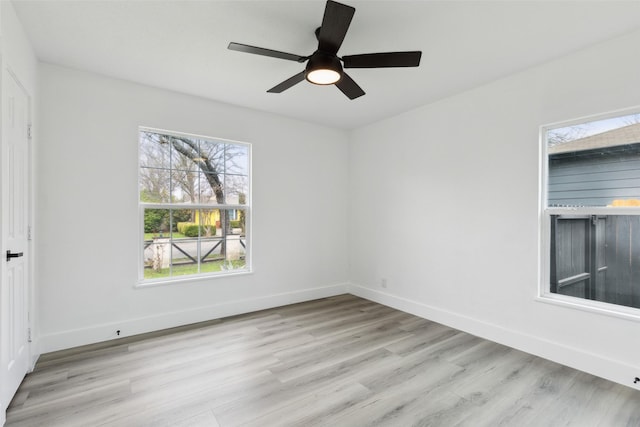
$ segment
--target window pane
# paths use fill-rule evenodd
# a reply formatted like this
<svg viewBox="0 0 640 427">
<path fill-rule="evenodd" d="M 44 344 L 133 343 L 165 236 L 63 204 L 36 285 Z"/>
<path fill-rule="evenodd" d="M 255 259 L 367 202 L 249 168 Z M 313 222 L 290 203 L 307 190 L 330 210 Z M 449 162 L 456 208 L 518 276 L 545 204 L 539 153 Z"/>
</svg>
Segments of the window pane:
<svg viewBox="0 0 640 427">
<path fill-rule="evenodd" d="M 202 170 L 211 173 L 224 173 L 224 156 L 225 144 L 217 141 L 199 140 L 199 147 L 201 156 L 205 161 L 205 168 Z"/>
<path fill-rule="evenodd" d="M 634 215 L 551 215 L 551 292 L 571 296 L 638 308 L 640 307 L 640 216 Z"/>
<path fill-rule="evenodd" d="M 195 274 L 199 273 L 199 244 L 198 246 L 199 239 L 197 235 L 193 238 L 189 237 L 177 237 L 171 240 L 171 248 L 172 275 L 177 276 Z"/>
<path fill-rule="evenodd" d="M 227 174 L 248 175 L 248 146 L 228 144 L 226 145 L 225 162 L 225 173 Z"/>
<path fill-rule="evenodd" d="M 247 202 L 246 196 L 249 191 L 248 176 L 230 175 L 225 175 L 226 203 L 229 204 L 246 204 Z"/>
<path fill-rule="evenodd" d="M 172 169 L 182 171 L 190 171 L 195 172 L 199 170 L 199 163 L 202 161 L 197 151 L 194 151 L 190 149 L 187 149 L 186 154 L 175 150 L 175 147 L 180 145 L 174 143 L 174 150 L 172 160 Z"/>
<path fill-rule="evenodd" d="M 234 270 L 246 268 L 246 212 L 244 209 L 240 210 L 233 210 L 229 209 L 224 211 L 229 223 L 228 231 L 225 236 L 226 247 L 225 258 L 222 268 L 224 270 Z"/>
<path fill-rule="evenodd" d="M 171 154 L 171 147 L 163 137 L 156 133 L 145 131 L 140 131 L 140 167 L 146 167 L 168 169 L 170 168 Z"/>
<path fill-rule="evenodd" d="M 200 203 L 213 204 L 224 203 L 224 175 L 220 174 L 204 173 L 199 173 L 200 197 Z"/>
<path fill-rule="evenodd" d="M 200 168 L 198 164 L 202 159 L 199 149 L 198 141 L 188 137 L 182 136 L 177 136 L 167 135 L 164 136 L 171 146 L 171 153 L 172 169 L 179 170 L 187 170 L 194 171 Z"/>
<path fill-rule="evenodd" d="M 216 236 L 217 231 L 220 227 L 220 211 L 217 209 L 199 209 L 196 213 L 196 222 L 200 227 L 200 235 L 203 237 L 211 237 Z"/>
<path fill-rule="evenodd" d="M 140 169 L 139 186 L 140 201 L 151 203 L 164 203 L 169 202 L 170 196 L 170 171 L 165 169 L 149 168 L 144 167 Z"/>
<path fill-rule="evenodd" d="M 144 235 L 150 238 L 163 237 L 167 237 L 170 230 L 171 221 L 169 209 L 147 209 L 144 210 Z"/>
<path fill-rule="evenodd" d="M 196 209 L 174 209 L 172 212 L 172 223 L 173 239 L 178 238 L 185 237 L 185 227 L 195 223 L 196 213 Z"/>
<path fill-rule="evenodd" d="M 227 234 L 238 235 L 245 235 L 246 229 L 246 212 L 244 209 L 232 210 L 230 209 L 225 211 L 229 220 L 229 226 Z"/>
<path fill-rule="evenodd" d="M 226 252 L 225 261 L 223 265 L 223 270 L 229 270 L 244 269 L 246 266 L 246 242 L 244 237 L 239 234 L 235 234 L 226 236 Z"/>
<path fill-rule="evenodd" d="M 635 114 L 603 120 L 598 120 L 550 130 L 546 134 L 548 149 L 548 206 L 640 206 L 640 114 Z"/>
<path fill-rule="evenodd" d="M 170 235 L 171 217 L 169 209 L 144 209 L 144 233 L 143 240 L 144 278 L 160 278 L 170 276 Z"/>
<path fill-rule="evenodd" d="M 171 174 L 171 203 L 199 203 L 199 183 L 198 174 L 196 171 L 174 170 Z"/>
<path fill-rule="evenodd" d="M 145 251 L 144 255 L 145 259 L 144 274 L 144 279 L 154 279 L 170 277 L 171 273 L 170 268 L 170 256 L 171 250 L 170 239 L 166 237 L 162 238 L 155 238 L 149 241 L 145 241 Z"/>
<path fill-rule="evenodd" d="M 223 249 L 224 249 L 223 238 L 219 236 L 214 236 L 210 237 L 205 237 L 201 239 L 201 261 L 203 270 L 213 271 L 214 270 L 219 271 L 211 264 L 214 263 L 218 266 L 224 258 Z"/>
</svg>

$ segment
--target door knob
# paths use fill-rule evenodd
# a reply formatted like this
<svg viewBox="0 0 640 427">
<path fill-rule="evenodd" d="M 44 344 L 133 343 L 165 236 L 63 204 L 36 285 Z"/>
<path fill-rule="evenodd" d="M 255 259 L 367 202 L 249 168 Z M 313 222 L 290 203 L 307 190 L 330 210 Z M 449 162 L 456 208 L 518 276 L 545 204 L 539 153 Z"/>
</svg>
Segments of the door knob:
<svg viewBox="0 0 640 427">
<path fill-rule="evenodd" d="M 7 250 L 6 255 L 6 260 L 9 261 L 13 258 L 23 257 L 23 252 L 15 253 L 13 253 L 9 250 Z"/>
</svg>

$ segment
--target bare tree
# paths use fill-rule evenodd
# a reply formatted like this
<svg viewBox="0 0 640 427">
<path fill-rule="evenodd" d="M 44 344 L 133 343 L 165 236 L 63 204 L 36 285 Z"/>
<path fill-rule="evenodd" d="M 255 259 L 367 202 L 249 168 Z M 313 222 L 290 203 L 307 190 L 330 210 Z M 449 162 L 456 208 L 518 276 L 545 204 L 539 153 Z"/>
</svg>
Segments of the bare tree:
<svg viewBox="0 0 640 427">
<path fill-rule="evenodd" d="M 199 198 L 197 182 L 198 180 L 198 173 L 193 167 L 193 162 L 189 159 L 183 156 L 178 156 L 175 167 L 172 167 L 172 183 L 180 189 L 182 193 L 182 201 L 193 202 L 197 202 Z"/>
<path fill-rule="evenodd" d="M 159 138 L 159 144 L 171 144 L 172 147 L 185 158 L 197 165 L 213 192 L 217 203 L 221 204 L 225 201 L 223 188 L 223 184 L 221 180 L 221 175 L 223 171 L 220 164 L 218 152 L 207 152 L 203 150 L 197 140 L 182 137 L 178 137 L 167 135 L 154 135 Z M 216 144 L 217 151 L 224 151 L 222 144 Z"/>
<path fill-rule="evenodd" d="M 582 126 L 576 125 L 578 126 L 573 126 L 549 130 L 547 133 L 547 143 L 549 147 L 568 142 L 578 139 L 582 138 L 587 135 L 587 130 Z"/>
<path fill-rule="evenodd" d="M 627 116 L 623 119 L 623 123 L 627 125 L 632 125 L 640 123 L 640 114 L 632 114 Z"/>
<path fill-rule="evenodd" d="M 170 151 L 163 147 L 144 141 L 140 147 L 141 168 L 140 173 L 141 195 L 141 200 L 149 202 L 165 202 L 169 201 L 171 196 L 170 185 L 169 167 L 170 163 Z"/>
</svg>

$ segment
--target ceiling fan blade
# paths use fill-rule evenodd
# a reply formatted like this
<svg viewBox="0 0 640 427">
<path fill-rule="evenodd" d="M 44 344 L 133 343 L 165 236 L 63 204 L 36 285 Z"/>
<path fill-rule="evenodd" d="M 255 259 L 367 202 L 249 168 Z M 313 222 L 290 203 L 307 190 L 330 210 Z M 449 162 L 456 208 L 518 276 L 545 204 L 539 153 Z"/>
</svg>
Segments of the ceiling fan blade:
<svg viewBox="0 0 640 427">
<path fill-rule="evenodd" d="M 348 98 L 352 100 L 366 94 L 355 81 L 349 76 L 343 72 L 340 80 L 335 84 Z"/>
<path fill-rule="evenodd" d="M 318 50 L 331 54 L 336 54 L 342 44 L 355 12 L 355 8 L 330 0 L 328 0 L 326 6 L 323 19 L 318 36 L 319 43 Z"/>
<path fill-rule="evenodd" d="M 305 70 L 288 79 L 268 90 L 267 92 L 272 93 L 280 93 L 299 83 L 305 79 Z"/>
<path fill-rule="evenodd" d="M 269 49 L 252 46 L 233 42 L 228 45 L 228 49 L 242 52 L 247 53 L 254 54 L 288 60 L 290 60 L 302 63 L 308 59 L 308 57 L 288 53 Z"/>
<path fill-rule="evenodd" d="M 344 64 L 344 68 L 373 68 L 396 67 L 415 67 L 419 66 L 421 57 L 421 51 L 409 51 L 405 52 L 398 52 L 378 53 L 354 55 L 349 55 L 342 58 Z"/>
</svg>

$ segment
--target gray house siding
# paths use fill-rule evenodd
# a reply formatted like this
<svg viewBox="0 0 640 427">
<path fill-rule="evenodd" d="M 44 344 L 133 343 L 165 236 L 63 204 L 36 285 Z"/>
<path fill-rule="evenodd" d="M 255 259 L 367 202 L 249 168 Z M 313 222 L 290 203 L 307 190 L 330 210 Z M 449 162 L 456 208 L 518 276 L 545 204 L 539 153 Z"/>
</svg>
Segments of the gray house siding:
<svg viewBox="0 0 640 427">
<path fill-rule="evenodd" d="M 640 199 L 640 143 L 621 146 L 549 155 L 548 206 L 605 206 L 610 205 L 614 199 Z"/>
</svg>

